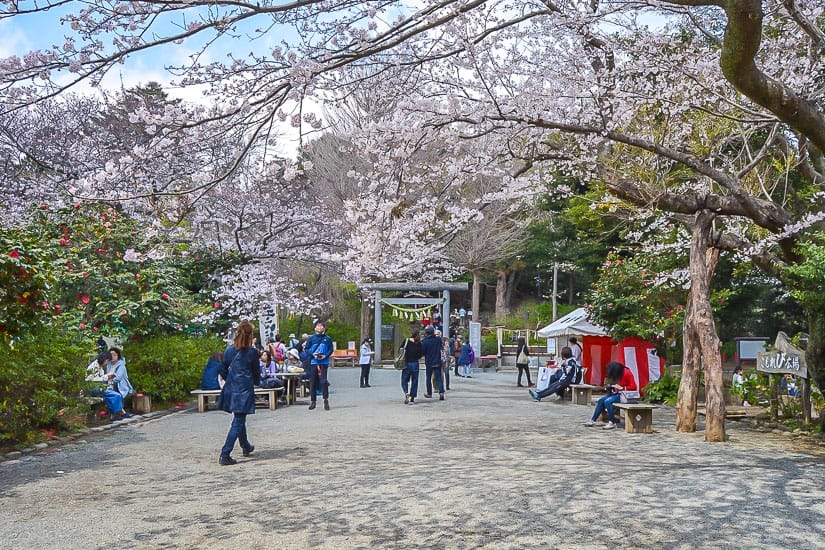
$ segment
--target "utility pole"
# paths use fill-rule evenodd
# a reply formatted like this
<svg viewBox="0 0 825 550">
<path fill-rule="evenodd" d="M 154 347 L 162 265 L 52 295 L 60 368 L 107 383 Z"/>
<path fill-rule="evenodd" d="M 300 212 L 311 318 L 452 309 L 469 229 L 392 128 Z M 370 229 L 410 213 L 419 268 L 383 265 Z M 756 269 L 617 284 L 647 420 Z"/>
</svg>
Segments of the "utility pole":
<svg viewBox="0 0 825 550">
<path fill-rule="evenodd" d="M 558 269 L 558 263 L 554 260 L 553 267 L 552 292 L 552 321 L 555 321 L 557 318 L 557 291 Z"/>
</svg>

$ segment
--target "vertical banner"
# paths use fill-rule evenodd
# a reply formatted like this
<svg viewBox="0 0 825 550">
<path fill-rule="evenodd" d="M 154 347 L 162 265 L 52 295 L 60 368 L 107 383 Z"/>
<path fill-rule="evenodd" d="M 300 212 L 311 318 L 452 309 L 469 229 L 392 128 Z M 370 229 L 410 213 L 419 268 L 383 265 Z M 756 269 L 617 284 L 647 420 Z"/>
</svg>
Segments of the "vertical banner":
<svg viewBox="0 0 825 550">
<path fill-rule="evenodd" d="M 469 342 L 475 353 L 475 361 L 474 366 L 480 362 L 481 352 L 481 322 L 470 322 L 469 323 Z"/>
</svg>

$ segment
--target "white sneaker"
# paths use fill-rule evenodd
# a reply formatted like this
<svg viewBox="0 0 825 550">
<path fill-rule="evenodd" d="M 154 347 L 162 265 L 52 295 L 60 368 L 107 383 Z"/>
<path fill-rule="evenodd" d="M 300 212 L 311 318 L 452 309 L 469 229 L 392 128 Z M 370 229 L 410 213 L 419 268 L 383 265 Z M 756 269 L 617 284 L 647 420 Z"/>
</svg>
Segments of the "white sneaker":
<svg viewBox="0 0 825 550">
<path fill-rule="evenodd" d="M 587 427 L 592 427 L 596 425 L 596 422 L 592 420 L 588 420 L 584 425 Z"/>
<path fill-rule="evenodd" d="M 616 426 L 613 422 L 609 422 L 605 425 L 604 425 L 602 429 L 607 430 L 615 429 L 616 427 Z"/>
</svg>

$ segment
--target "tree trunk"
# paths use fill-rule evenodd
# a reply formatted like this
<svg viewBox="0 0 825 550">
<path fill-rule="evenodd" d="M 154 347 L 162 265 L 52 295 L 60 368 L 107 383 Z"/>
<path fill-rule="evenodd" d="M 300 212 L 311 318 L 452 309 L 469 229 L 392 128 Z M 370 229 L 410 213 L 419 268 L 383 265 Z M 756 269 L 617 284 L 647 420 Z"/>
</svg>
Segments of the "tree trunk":
<svg viewBox="0 0 825 550">
<path fill-rule="evenodd" d="M 575 286 L 575 279 L 574 272 L 570 271 L 572 272 L 568 272 L 568 305 L 571 306 L 574 304 Z"/>
<path fill-rule="evenodd" d="M 366 294 L 361 294 L 361 301 L 360 324 L 360 340 L 359 342 L 370 335 L 373 327 L 370 304 L 371 300 Z M 380 335 L 375 335 L 375 338 L 380 338 Z"/>
<path fill-rule="evenodd" d="M 809 311 L 807 316 L 809 337 L 806 349 L 806 360 L 809 379 L 812 379 L 820 389 L 825 388 L 825 311 Z M 825 415 L 820 416 L 820 423 L 825 430 Z"/>
<path fill-rule="evenodd" d="M 472 272 L 473 281 L 471 303 L 471 309 L 473 316 L 471 320 L 477 322 L 480 318 L 480 303 L 481 281 L 480 273 L 477 269 Z"/>
<path fill-rule="evenodd" d="M 697 214 L 692 230 L 690 261 L 690 274 L 691 286 L 684 327 L 683 373 L 678 394 L 676 427 L 678 431 L 693 432 L 696 428 L 696 410 L 700 369 L 705 371 L 706 417 L 705 440 L 711 442 L 725 441 L 725 410 L 720 344 L 710 304 L 710 286 L 718 259 L 718 250 L 709 247 L 713 218 L 711 213 L 704 211 Z"/>
<path fill-rule="evenodd" d="M 505 291 L 504 306 L 506 314 L 509 315 L 511 310 L 510 306 L 512 298 L 512 293 L 517 281 L 519 270 L 514 270 L 509 273 L 507 280 L 507 286 Z"/>
<path fill-rule="evenodd" d="M 496 272 L 496 290 L 495 313 L 495 318 L 498 320 L 504 320 L 507 314 L 506 307 L 507 281 L 507 272 L 504 270 L 500 270 Z"/>
</svg>

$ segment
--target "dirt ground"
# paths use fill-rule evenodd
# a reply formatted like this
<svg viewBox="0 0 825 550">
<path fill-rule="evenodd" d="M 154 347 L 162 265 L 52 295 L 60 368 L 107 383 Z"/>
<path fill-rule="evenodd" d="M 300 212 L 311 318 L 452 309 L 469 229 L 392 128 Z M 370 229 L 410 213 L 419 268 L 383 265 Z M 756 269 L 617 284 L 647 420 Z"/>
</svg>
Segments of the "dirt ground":
<svg viewBox="0 0 825 550">
<path fill-rule="evenodd" d="M 147 420 L 0 463 L 0 548 L 308 548 L 528 548 L 825 548 L 825 458 L 819 448 L 786 433 L 758 432 L 734 421 L 729 424 L 729 443 L 705 444 L 702 433 L 676 434 L 672 408 L 654 411 L 654 434 L 629 434 L 583 426 L 593 409 L 566 402 L 534 402 L 515 382 L 515 374 L 478 373 L 471 379 L 455 379 L 445 401 L 423 399 L 423 378 L 416 406 L 403 406 L 398 372 L 386 370 L 373 372 L 372 388 L 360 389 L 355 369 L 337 368 L 332 371 L 331 411 L 307 410 L 308 401 L 273 411 L 260 408 L 247 424 L 256 451 L 234 466 L 220 467 L 216 460 L 231 419 L 226 413 L 186 411 Z"/>
</svg>

